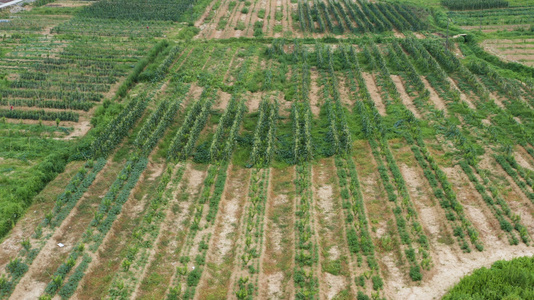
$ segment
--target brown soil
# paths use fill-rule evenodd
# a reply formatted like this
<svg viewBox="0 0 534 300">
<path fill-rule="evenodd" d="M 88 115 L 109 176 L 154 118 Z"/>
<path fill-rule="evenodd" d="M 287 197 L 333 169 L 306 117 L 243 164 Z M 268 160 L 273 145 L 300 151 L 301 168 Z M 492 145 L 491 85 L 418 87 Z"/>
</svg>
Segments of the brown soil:
<svg viewBox="0 0 534 300">
<path fill-rule="evenodd" d="M 166 216 L 161 228 L 159 241 L 155 245 L 155 253 L 152 260 L 148 263 L 143 277 L 139 279 L 139 284 L 131 298 L 149 299 L 160 299 L 164 298 L 172 277 L 176 270 L 177 263 L 184 240 L 188 232 L 190 219 L 193 213 L 193 209 L 199 194 L 202 187 L 202 183 L 206 175 L 206 171 L 200 171 L 195 169 L 193 164 L 188 163 L 181 182 L 177 188 L 173 191 L 172 198 L 169 203 L 169 209 L 165 212 Z"/>
<path fill-rule="evenodd" d="M 147 206 L 151 204 L 149 195 L 155 191 L 152 189 L 158 185 L 148 178 L 152 174 L 157 173 L 160 168 L 160 164 L 149 164 L 142 174 L 134 189 L 130 193 L 129 198 L 123 206 L 121 212 L 113 223 L 111 229 L 107 234 L 96 252 L 91 254 L 93 259 L 89 266 L 74 295 L 74 299 L 92 299 L 101 298 L 106 294 L 113 277 L 107 275 L 116 273 L 119 268 L 122 261 L 122 255 L 133 237 L 132 234 L 137 225 L 145 214 Z"/>
<path fill-rule="evenodd" d="M 354 274 L 351 272 L 350 265 L 348 245 L 345 238 L 345 229 L 344 222 L 340 222 L 343 218 L 341 203 L 341 198 L 339 188 L 339 184 L 331 174 L 335 174 L 335 167 L 333 159 L 330 158 L 319 161 L 317 165 L 313 167 L 314 206 L 315 226 L 316 239 L 319 243 L 319 265 L 318 269 L 315 273 L 320 274 L 319 279 L 319 285 L 321 298 L 326 299 L 333 299 L 343 290 L 350 289 L 353 298 L 356 290 L 353 285 L 354 281 Z M 341 260 L 341 270 L 340 274 L 331 274 L 326 271 L 322 271 L 321 264 L 329 264 L 334 261 L 337 261 L 341 257 L 345 258 Z"/>
<path fill-rule="evenodd" d="M 259 107 L 260 104 L 264 95 L 264 93 L 262 92 L 255 92 L 257 93 L 252 93 L 247 96 L 247 100 L 245 103 L 250 113 L 258 111 Z"/>
<path fill-rule="evenodd" d="M 374 77 L 372 74 L 366 73 L 362 73 L 362 75 L 365 81 L 372 100 L 373 100 L 377 109 L 382 116 L 386 116 L 386 108 L 383 102 L 375 82 Z"/>
<path fill-rule="evenodd" d="M 217 100 L 214 106 L 213 104 L 213 109 L 225 111 L 228 105 L 228 104 L 232 97 L 232 95 L 223 91 L 219 90 L 218 93 L 219 94 L 218 101 Z"/>
<path fill-rule="evenodd" d="M 447 114 L 446 106 L 445 102 L 441 99 L 437 93 L 430 84 L 425 77 L 420 77 L 423 82 L 427 90 L 429 90 L 430 94 L 430 99 L 438 110 L 442 110 Z"/>
<path fill-rule="evenodd" d="M 396 75 L 391 75 L 391 77 L 396 86 L 403 104 L 418 118 L 422 118 L 421 117 L 412 101 L 412 100 L 405 90 L 404 85 L 400 76 Z"/>
<path fill-rule="evenodd" d="M 317 82 L 319 77 L 319 75 L 317 71 L 312 70 L 310 71 L 311 77 L 311 86 L 309 95 L 310 103 L 310 107 L 313 115 L 317 117 L 319 116 L 320 110 L 320 106 L 323 104 L 319 102 L 321 97 L 320 94 L 321 92 L 319 86 Z"/>
<path fill-rule="evenodd" d="M 17 256 L 18 252 L 22 249 L 21 242 L 25 239 L 29 239 L 38 225 L 43 219 L 46 213 L 55 206 L 55 201 L 58 195 L 62 193 L 69 181 L 83 164 L 83 162 L 72 162 L 67 165 L 64 172 L 60 174 L 43 189 L 34 199 L 34 203 L 27 209 L 26 213 L 17 223 L 15 227 L 11 230 L 9 234 L 0 244 L 0 274 L 3 273 L 5 266 L 9 261 Z M 0 161 L 4 160 L 0 158 Z M 37 245 L 31 245 L 34 247 Z"/>
<path fill-rule="evenodd" d="M 69 253 L 79 240 L 93 217 L 93 212 L 101 201 L 101 199 L 113 181 L 113 177 L 121 169 L 121 164 L 108 163 L 99 174 L 87 191 L 78 202 L 69 215 L 53 233 L 52 237 L 48 239 L 30 267 L 28 271 L 16 287 L 12 296 L 13 299 L 25 299 L 26 293 L 43 293 L 40 289 L 41 284 L 46 284 L 51 280 L 51 276 L 56 270 L 59 265 L 64 262 Z M 61 248 L 56 245 L 62 243 L 66 246 Z"/>
<path fill-rule="evenodd" d="M 420 33 L 416 32 L 412 33 L 417 37 L 415 38 L 421 39 L 425 39 L 426 37 L 426 36 Z"/>
<path fill-rule="evenodd" d="M 406 299 L 410 300 L 429 299 L 439 299 L 454 285 L 464 276 L 469 274 L 478 268 L 491 266 L 496 260 L 509 260 L 518 257 L 534 255 L 534 248 L 523 245 L 515 246 L 487 244 L 483 252 L 472 252 L 468 254 L 457 254 L 445 247 L 438 249 L 437 254 L 434 258 L 436 266 L 436 272 L 432 278 L 426 279 L 418 286 L 404 286 L 399 288 L 394 291 L 394 299 Z"/>
<path fill-rule="evenodd" d="M 397 38 L 405 38 L 404 34 L 400 32 L 396 29 L 394 29 L 394 36 Z"/>
<path fill-rule="evenodd" d="M 392 239 L 398 239 L 396 232 L 388 229 L 392 226 L 387 222 L 394 219 L 391 209 L 389 209 L 387 196 L 378 171 L 376 162 L 373 157 L 369 143 L 366 141 L 357 141 L 355 144 L 355 153 L 353 157 L 360 180 L 362 191 L 363 200 L 365 205 L 365 210 L 369 221 L 370 233 L 377 251 L 376 257 L 379 262 L 382 276 L 385 280 L 386 291 L 390 287 L 405 286 L 405 282 L 403 273 L 395 263 L 390 263 L 399 260 L 395 249 L 387 251 L 377 246 L 378 241 L 381 237 L 388 236 Z M 367 289 L 369 295 L 372 290 L 369 286 Z M 393 258 L 386 258 L 391 255 Z"/>
<path fill-rule="evenodd" d="M 346 78 L 344 76 L 338 75 L 337 78 L 340 95 L 341 101 L 350 111 L 354 105 L 353 100 L 350 89 L 348 87 L 346 82 Z"/>
<path fill-rule="evenodd" d="M 456 83 L 453 79 L 449 77 L 449 81 L 452 87 L 453 88 L 460 93 L 460 99 L 465 102 L 471 109 L 476 109 L 476 107 L 471 101 L 458 87 Z"/>
<path fill-rule="evenodd" d="M 491 213 L 467 176 L 459 166 L 456 166 L 452 168 L 442 168 L 453 186 L 453 189 L 456 193 L 458 201 L 463 205 L 466 215 L 471 221 L 480 234 L 481 239 L 485 245 L 502 245 L 502 232 L 495 217 Z"/>
<path fill-rule="evenodd" d="M 263 257 L 261 258 L 258 293 L 259 297 L 263 299 L 288 299 L 293 293 L 293 279 L 292 279 L 294 255 L 293 227 L 294 221 L 294 192 L 293 188 L 294 172 L 294 168 L 287 168 L 283 170 L 279 169 L 271 169 L 272 177 L 266 207 L 266 228 L 263 245 Z"/>
<path fill-rule="evenodd" d="M 232 165 L 226 182 L 227 187 L 220 202 L 218 216 L 214 226 L 215 228 L 210 247 L 206 259 L 207 268 L 204 270 L 202 278 L 199 284 L 198 294 L 199 298 L 204 299 L 209 295 L 217 294 L 224 295 L 228 294 L 230 279 L 228 275 L 233 272 L 236 248 L 236 238 L 242 225 L 242 214 L 247 198 L 248 186 L 250 174 L 250 169 L 243 169 Z M 235 264 L 239 264 L 238 260 Z"/>
</svg>

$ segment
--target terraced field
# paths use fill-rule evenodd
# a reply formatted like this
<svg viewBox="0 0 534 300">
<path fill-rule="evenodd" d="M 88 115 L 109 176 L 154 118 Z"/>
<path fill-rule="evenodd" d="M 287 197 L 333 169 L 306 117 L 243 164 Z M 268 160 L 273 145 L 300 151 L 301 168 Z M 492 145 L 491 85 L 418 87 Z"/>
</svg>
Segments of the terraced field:
<svg viewBox="0 0 534 300">
<path fill-rule="evenodd" d="M 55 0 L 0 12 L 0 45 L 0 299 L 438 299 L 466 274 L 499 260 L 533 255 L 534 213 L 534 68 L 514 55 L 528 55 L 529 32 L 514 40 L 466 32 L 454 25 L 442 26 L 445 13 L 422 6 L 359 1 L 181 1 L 103 0 L 96 2 Z"/>
</svg>

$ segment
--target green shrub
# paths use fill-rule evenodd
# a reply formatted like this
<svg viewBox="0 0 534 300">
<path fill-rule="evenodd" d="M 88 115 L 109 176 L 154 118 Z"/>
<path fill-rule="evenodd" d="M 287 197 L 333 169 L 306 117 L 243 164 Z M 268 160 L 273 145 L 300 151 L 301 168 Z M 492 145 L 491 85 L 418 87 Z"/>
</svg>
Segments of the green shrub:
<svg viewBox="0 0 534 300">
<path fill-rule="evenodd" d="M 498 261 L 494 263 L 490 269 L 484 267 L 475 271 L 470 275 L 465 277 L 444 296 L 443 300 L 478 299 L 534 299 L 534 257 L 522 257 L 507 261 Z"/>
</svg>

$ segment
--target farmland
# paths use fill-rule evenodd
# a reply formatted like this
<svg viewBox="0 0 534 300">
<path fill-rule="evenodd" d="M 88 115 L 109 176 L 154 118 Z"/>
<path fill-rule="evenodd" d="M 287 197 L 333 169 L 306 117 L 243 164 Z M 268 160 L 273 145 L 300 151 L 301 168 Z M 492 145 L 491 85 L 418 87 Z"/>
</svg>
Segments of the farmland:
<svg viewBox="0 0 534 300">
<path fill-rule="evenodd" d="M 461 1 L 407 2 L 254 0 L 175 1 L 113 0 L 90 1 L 60 0 L 38 2 L 0 12 L 0 63 L 0 299 L 437 299 L 443 297 L 463 276 L 501 260 L 534 255 L 534 78 L 531 22 L 518 16 L 534 9 L 519 2 L 494 1 L 464 8 Z M 495 279 L 516 269 L 526 275 L 529 261 L 525 259 L 514 263 L 495 263 Z M 452 292 L 465 293 L 466 285 L 487 275 L 482 271 L 464 281 Z M 481 19 L 485 26 L 520 25 L 500 31 L 480 27 Z"/>
</svg>

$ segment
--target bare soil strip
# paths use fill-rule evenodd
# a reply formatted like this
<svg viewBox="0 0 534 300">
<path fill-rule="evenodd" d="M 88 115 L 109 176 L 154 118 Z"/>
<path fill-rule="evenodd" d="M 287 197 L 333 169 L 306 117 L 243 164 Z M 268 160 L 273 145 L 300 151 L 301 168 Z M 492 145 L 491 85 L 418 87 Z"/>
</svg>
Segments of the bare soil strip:
<svg viewBox="0 0 534 300">
<path fill-rule="evenodd" d="M 311 86 L 309 96 L 310 102 L 310 106 L 312 113 L 315 117 L 318 117 L 320 112 L 321 106 L 324 103 L 320 103 L 321 95 L 321 88 L 320 90 L 318 81 L 319 77 L 318 71 L 311 70 L 310 72 L 311 76 Z"/>
<path fill-rule="evenodd" d="M 295 169 L 292 167 L 284 169 L 285 170 L 272 168 L 272 178 L 267 201 L 266 212 L 267 219 L 265 226 L 265 232 L 260 269 L 259 289 L 258 294 L 260 299 L 287 299 L 292 298 L 294 293 L 293 280 L 294 244 L 293 236 L 294 226 L 294 201 L 295 201 L 293 181 L 295 177 Z"/>
<path fill-rule="evenodd" d="M 209 296 L 219 295 L 223 298 L 228 294 L 230 279 L 234 268 L 234 264 L 239 264 L 235 259 L 237 236 L 242 225 L 242 214 L 247 198 L 248 186 L 250 174 L 250 169 L 245 169 L 231 165 L 226 184 L 226 189 L 219 205 L 219 213 L 217 213 L 217 218 L 213 235 L 211 239 L 211 244 L 206 257 L 206 268 L 203 273 L 196 296 L 201 299 L 205 299 Z"/>
<path fill-rule="evenodd" d="M 355 298 L 354 275 L 351 271 L 349 260 L 350 255 L 345 237 L 345 234 L 339 186 L 335 176 L 333 176 L 336 172 L 333 160 L 332 158 L 320 160 L 313 168 L 314 214 L 315 218 L 314 222 L 317 239 L 319 245 L 320 267 L 318 271 L 320 284 L 319 285 L 321 289 L 319 294 L 321 299 L 332 299 L 340 295 L 341 292 L 345 292 L 351 298 Z"/>
<path fill-rule="evenodd" d="M 469 218 L 480 233 L 480 237 L 484 244 L 485 245 L 491 244 L 494 245 L 505 245 L 509 242 L 502 240 L 500 227 L 497 220 L 493 216 L 483 201 L 481 196 L 476 190 L 471 182 L 459 165 L 451 168 L 442 168 L 453 186 L 453 190 L 456 192 L 458 201 L 463 204 L 467 217 Z"/>
<path fill-rule="evenodd" d="M 66 258 L 76 244 L 81 238 L 83 233 L 93 218 L 93 212 L 101 201 L 101 197 L 106 193 L 114 178 L 123 166 L 123 163 L 117 163 L 109 162 L 98 175 L 96 179 L 79 201 L 68 216 L 47 241 L 33 262 L 28 271 L 15 288 L 12 295 L 11 299 L 27 299 L 28 295 L 34 295 L 39 297 L 50 280 L 51 276 Z M 56 244 L 63 243 L 65 246 L 61 248 Z"/>
<path fill-rule="evenodd" d="M 160 165 L 156 164 L 148 164 L 147 168 L 144 170 L 135 187 L 130 193 L 128 200 L 124 204 L 121 212 L 113 223 L 110 230 L 95 253 L 90 253 L 92 260 L 72 299 L 102 299 L 106 294 L 113 278 L 110 274 L 115 274 L 119 268 L 122 261 L 120 257 L 130 243 L 133 231 L 141 219 L 145 214 L 147 206 L 150 205 L 150 194 L 157 185 L 155 178 L 151 178 L 153 173 L 159 173 Z"/>
<path fill-rule="evenodd" d="M 401 266 L 395 263 L 402 261 L 402 255 L 397 245 L 388 249 L 382 245 L 382 241 L 398 239 L 398 234 L 393 220 L 395 218 L 390 209 L 384 209 L 388 202 L 386 192 L 379 175 L 377 165 L 371 152 L 371 147 L 367 141 L 356 141 L 353 157 L 360 179 L 365 210 L 369 220 L 370 232 L 376 252 L 376 256 L 378 260 L 384 283 L 385 290 L 399 286 L 406 286 L 407 282 L 405 275 L 407 273 L 402 271 Z M 370 294 L 374 292 L 368 283 L 366 286 L 366 294 Z"/>
<path fill-rule="evenodd" d="M 35 198 L 34 202 L 27 210 L 26 214 L 18 221 L 16 226 L 11 231 L 8 236 L 4 239 L 0 245 L 0 274 L 4 274 L 5 266 L 11 259 L 14 259 L 22 248 L 21 242 L 26 239 L 30 239 L 36 228 L 41 222 L 45 216 L 45 214 L 53 208 L 57 197 L 63 192 L 69 181 L 78 171 L 84 162 L 72 162 L 67 165 L 64 172 L 60 174 L 43 189 Z"/>
<path fill-rule="evenodd" d="M 170 209 L 166 212 L 166 216 L 162 226 L 159 241 L 155 245 L 155 250 L 154 259 L 148 263 L 145 276 L 140 279 L 140 284 L 134 293 L 131 299 L 163 299 L 176 269 L 176 263 L 179 259 L 180 248 L 183 247 L 184 240 L 187 235 L 192 216 L 193 209 L 202 187 L 202 183 L 206 176 L 206 169 L 198 170 L 196 165 L 192 163 L 188 163 L 182 180 L 177 189 L 172 191 L 172 199 L 169 204 Z"/>
<path fill-rule="evenodd" d="M 400 76 L 396 75 L 391 75 L 391 77 L 400 95 L 402 102 L 417 118 L 421 118 L 421 117 L 411 98 L 407 93 L 405 89 L 404 84 Z"/>
<path fill-rule="evenodd" d="M 364 79 L 370 95 L 377 109 L 382 116 L 386 116 L 386 107 L 382 100 L 374 79 L 372 74 L 366 73 L 362 73 L 362 75 Z"/>
<path fill-rule="evenodd" d="M 430 92 L 430 99 L 438 110 L 442 110 L 447 114 L 446 106 L 445 102 L 441 99 L 437 93 L 427 80 L 427 79 L 421 76 L 421 80 L 422 80 L 424 84 L 426 89 Z"/>
<path fill-rule="evenodd" d="M 471 101 L 458 87 L 456 83 L 453 79 L 449 77 L 449 81 L 451 85 L 451 87 L 460 93 L 460 99 L 465 102 L 466 102 L 468 106 L 472 109 L 476 109 L 476 107 Z"/>
</svg>

